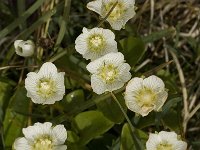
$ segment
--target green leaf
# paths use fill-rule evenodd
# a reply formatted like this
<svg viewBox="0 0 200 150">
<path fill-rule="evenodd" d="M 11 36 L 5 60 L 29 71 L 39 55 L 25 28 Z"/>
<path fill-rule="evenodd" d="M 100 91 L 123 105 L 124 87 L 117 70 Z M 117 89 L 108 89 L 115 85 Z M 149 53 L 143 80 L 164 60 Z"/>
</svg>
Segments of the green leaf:
<svg viewBox="0 0 200 150">
<path fill-rule="evenodd" d="M 155 124 L 155 114 L 156 113 L 152 112 L 147 116 L 138 118 L 140 119 L 139 120 L 136 125 L 138 127 L 136 128 L 143 129 L 144 128 Z"/>
<path fill-rule="evenodd" d="M 78 90 L 76 90 L 67 94 L 63 101 L 64 105 L 64 109 L 68 111 L 69 109 L 69 112 L 72 108 L 81 107 L 81 106 L 84 102 L 84 93 L 82 89 Z"/>
<path fill-rule="evenodd" d="M 83 112 L 79 114 L 75 117 L 73 122 L 72 123 L 72 127 L 77 133 L 80 136 L 79 145 L 85 145 L 94 138 L 108 131 L 114 124 L 114 123 L 109 120 L 105 117 L 104 116 L 101 112 L 97 111 L 86 111 L 88 112 Z"/>
<path fill-rule="evenodd" d="M 120 150 L 138 150 L 138 149 L 135 144 L 136 140 L 135 142 L 134 139 L 132 135 L 132 133 L 129 127 L 128 123 L 124 124 L 124 125 L 122 129 L 121 137 L 121 141 Z M 136 133 L 138 137 L 141 141 L 144 146 L 148 138 L 148 135 L 144 132 L 142 130 L 136 129 Z"/>
<path fill-rule="evenodd" d="M 176 97 L 178 98 L 175 98 L 168 100 L 164 106 L 163 106 L 161 114 L 163 115 L 161 116 L 164 116 L 168 113 L 171 108 L 176 106 L 178 102 L 182 101 L 182 98 L 180 97 Z"/>
<path fill-rule="evenodd" d="M 125 59 L 127 62 L 128 63 L 132 66 L 135 66 L 133 65 L 137 64 L 144 54 L 145 50 L 145 46 L 144 43 L 140 37 L 138 37 L 128 36 L 130 37 L 120 40 L 120 42 L 122 49 L 122 53 L 124 54 L 125 58 Z"/>
<path fill-rule="evenodd" d="M 96 103 L 98 110 L 102 112 L 104 115 L 106 117 L 112 121 L 119 124 L 120 123 L 122 123 L 124 119 L 124 116 L 116 102 L 110 97 L 111 98 L 106 99 L 105 101 L 101 101 L 97 102 Z M 124 99 L 121 93 L 119 94 L 116 95 L 116 96 L 118 99 L 120 103 L 123 107 L 125 109 L 127 108 L 125 104 Z"/>
<path fill-rule="evenodd" d="M 181 118 L 178 116 L 177 109 L 176 111 L 172 109 L 167 113 L 166 113 L 164 117 L 162 119 L 165 126 L 169 128 L 169 129 L 178 133 L 180 133 L 181 129 L 181 125 L 182 126 L 179 119 Z"/>
<path fill-rule="evenodd" d="M 67 144 L 67 149 L 70 150 L 88 150 L 87 147 L 78 145 L 77 143 L 79 139 L 79 137 L 80 136 L 76 135 L 77 134 L 72 131 L 67 131 L 68 136 L 67 138 L 67 142 L 66 146 Z"/>
<path fill-rule="evenodd" d="M 28 113 L 29 103 L 30 102 L 28 98 L 26 96 L 26 91 L 24 87 L 18 87 L 16 91 L 12 97 L 9 105 L 6 111 L 6 113 L 5 118 L 3 123 L 4 129 L 4 133 L 5 145 L 10 148 L 16 138 L 19 136 L 20 136 L 22 128 L 26 125 L 27 117 L 28 116 L 21 115 L 26 113 Z"/>
<path fill-rule="evenodd" d="M 3 107 L 3 104 L 7 102 L 5 101 L 9 101 L 10 96 L 11 98 L 10 94 L 12 87 L 8 82 L 5 82 L 0 80 L 0 107 Z"/>
<path fill-rule="evenodd" d="M 120 150 L 136 150 L 135 144 L 132 136 L 130 135 L 132 134 L 130 128 L 129 130 L 129 126 L 126 122 L 126 125 L 125 123 L 122 129 L 121 138 L 121 143 Z"/>
<path fill-rule="evenodd" d="M 79 137 L 78 134 L 77 136 L 75 132 L 71 131 L 67 131 L 67 136 L 68 134 L 67 141 L 71 143 L 75 143 L 79 141 Z"/>
</svg>

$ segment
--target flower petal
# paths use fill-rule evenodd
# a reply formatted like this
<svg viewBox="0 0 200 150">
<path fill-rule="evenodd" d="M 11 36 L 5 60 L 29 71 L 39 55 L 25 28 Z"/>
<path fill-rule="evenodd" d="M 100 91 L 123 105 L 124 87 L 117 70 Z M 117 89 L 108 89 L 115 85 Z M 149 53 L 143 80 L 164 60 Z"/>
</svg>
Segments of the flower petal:
<svg viewBox="0 0 200 150">
<path fill-rule="evenodd" d="M 146 143 L 146 149 L 149 150 L 156 150 L 158 145 L 162 142 L 161 138 L 157 135 L 159 134 L 154 134 L 150 133 L 148 141 Z"/>
<path fill-rule="evenodd" d="M 167 99 L 168 95 L 169 94 L 165 91 L 161 91 L 163 92 L 159 92 L 157 95 L 157 100 L 156 101 L 154 110 L 159 111 L 164 104 Z"/>
<path fill-rule="evenodd" d="M 31 148 L 31 147 L 26 139 L 27 138 L 21 137 L 19 138 L 17 138 L 14 143 L 13 146 L 14 150 L 30 150 Z"/>
<path fill-rule="evenodd" d="M 23 128 L 23 130 L 22 131 L 26 139 L 31 142 L 35 142 L 34 141 L 38 136 L 43 135 L 50 135 L 51 133 L 51 129 L 52 123 L 48 122 L 44 122 L 46 123 L 41 124 L 43 123 L 36 123 L 32 126 L 26 127 L 28 128 Z"/>
<path fill-rule="evenodd" d="M 67 132 L 64 126 L 65 125 L 57 125 L 53 128 L 52 133 L 53 139 L 53 143 L 56 145 L 64 144 L 65 140 L 66 142 L 67 136 Z"/>
<path fill-rule="evenodd" d="M 89 63 L 86 67 L 89 72 L 93 74 L 97 73 L 99 68 L 104 64 L 103 60 L 102 62 L 100 58 L 99 59 L 97 59 Z"/>
<path fill-rule="evenodd" d="M 104 56 L 103 55 L 103 59 L 104 59 L 106 64 L 114 64 L 115 66 L 119 66 L 122 62 L 123 64 L 125 60 L 124 59 L 124 55 L 121 53 L 119 52 L 115 53 L 113 52 L 108 54 Z"/>
<path fill-rule="evenodd" d="M 99 14 L 101 14 L 102 0 L 96 0 L 91 2 L 90 1 L 87 5 L 87 8 Z"/>
<path fill-rule="evenodd" d="M 103 79 L 101 79 L 96 75 L 92 75 L 91 78 L 91 85 L 94 92 L 98 94 L 102 94 L 103 93 L 107 90 L 106 87 L 105 83 L 101 80 Z"/>
<path fill-rule="evenodd" d="M 186 150 L 187 148 L 187 143 L 183 141 L 176 141 L 174 144 L 174 149 L 177 150 Z"/>
<path fill-rule="evenodd" d="M 131 95 L 132 92 L 136 92 L 141 89 L 143 88 L 143 79 L 141 78 L 135 77 L 129 81 L 126 87 L 126 93 L 129 94 L 130 93 Z"/>
<path fill-rule="evenodd" d="M 161 79 L 154 75 L 153 75 L 149 77 L 144 79 L 143 84 L 144 86 L 154 90 L 155 92 L 159 92 L 164 90 L 165 86 L 163 81 Z"/>
<path fill-rule="evenodd" d="M 125 98 L 124 96 L 125 100 L 125 103 L 128 109 L 136 113 L 141 114 L 140 111 L 141 113 L 141 108 L 138 104 L 135 98 L 129 94 L 126 94 L 125 92 Z"/>
<path fill-rule="evenodd" d="M 49 62 L 47 62 L 43 64 L 40 69 L 38 73 L 39 76 L 44 77 L 52 77 L 53 76 L 54 77 L 57 73 L 58 72 L 56 67 L 53 63 Z"/>
</svg>

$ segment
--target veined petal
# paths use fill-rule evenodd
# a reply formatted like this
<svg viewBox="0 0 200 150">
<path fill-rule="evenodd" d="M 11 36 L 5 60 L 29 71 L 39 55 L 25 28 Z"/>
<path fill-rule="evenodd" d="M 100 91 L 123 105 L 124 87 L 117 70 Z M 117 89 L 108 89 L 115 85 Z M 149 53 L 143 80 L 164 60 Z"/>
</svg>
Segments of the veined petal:
<svg viewBox="0 0 200 150">
<path fill-rule="evenodd" d="M 129 94 L 125 94 L 125 103 L 128 109 L 130 109 L 130 110 L 139 114 L 140 114 L 141 110 L 141 108 L 138 104 L 135 98 Z"/>
<path fill-rule="evenodd" d="M 107 20 L 110 24 L 113 29 L 116 30 L 121 30 L 121 27 L 122 29 L 125 25 L 125 22 L 124 24 L 123 19 L 119 20 L 113 21 L 108 18 Z"/>
<path fill-rule="evenodd" d="M 64 129 L 64 125 L 56 125 L 53 129 L 52 131 L 53 141 L 55 145 L 59 145 L 64 144 L 65 140 L 66 142 L 67 136 L 67 132 L 65 128 Z"/>
<path fill-rule="evenodd" d="M 122 62 L 123 64 L 125 60 L 124 59 L 124 55 L 121 53 L 119 52 L 115 53 L 113 52 L 108 54 L 104 56 L 103 57 L 103 58 L 105 62 L 105 63 L 110 64 L 114 64 L 115 66 L 119 66 Z"/>
<path fill-rule="evenodd" d="M 126 91 L 127 93 L 132 92 L 130 93 L 135 92 L 136 92 L 142 88 L 143 88 L 143 79 L 141 78 L 135 77 L 129 81 L 126 87 Z"/>
<path fill-rule="evenodd" d="M 117 0 L 123 2 L 124 2 L 124 3 L 127 8 L 132 7 L 135 5 L 135 0 Z"/>
<path fill-rule="evenodd" d="M 101 79 L 96 75 L 92 75 L 91 78 L 91 85 L 94 92 L 98 94 L 102 94 L 103 93 L 107 90 L 106 87 L 105 83 L 101 80 L 103 79 Z"/>
<path fill-rule="evenodd" d="M 108 90 L 105 90 L 111 92 L 116 90 L 122 88 L 124 84 L 124 81 L 115 80 L 117 81 L 114 82 L 106 85 L 106 89 Z"/>
<path fill-rule="evenodd" d="M 165 86 L 163 81 L 161 79 L 154 75 L 153 75 L 149 77 L 144 79 L 143 83 L 145 87 L 147 87 L 154 90 L 154 91 L 158 92 L 164 90 Z"/>
<path fill-rule="evenodd" d="M 159 92 L 157 95 L 157 98 L 155 99 L 157 99 L 155 104 L 155 108 L 153 108 L 157 111 L 159 111 L 164 104 L 167 99 L 168 95 L 169 94 L 165 91 L 161 91 L 163 92 Z"/>
<path fill-rule="evenodd" d="M 176 141 L 175 143 L 174 141 L 174 146 L 175 150 L 186 150 L 187 148 L 187 143 L 183 141 Z"/>
<path fill-rule="evenodd" d="M 48 77 L 55 76 L 56 73 L 57 75 L 57 70 L 56 66 L 52 63 L 51 62 L 47 62 L 43 64 L 40 69 L 38 73 L 40 76 Z"/>
<path fill-rule="evenodd" d="M 14 150 L 30 150 L 31 148 L 30 144 L 29 146 L 27 139 L 26 141 L 26 138 L 22 137 L 18 138 L 17 138 L 14 143 L 13 146 Z"/>
<path fill-rule="evenodd" d="M 177 138 L 177 134 L 174 132 L 170 132 L 163 131 L 159 132 L 159 137 L 160 137 L 162 141 L 166 140 L 170 142 L 171 143 L 175 140 L 176 142 Z"/>
<path fill-rule="evenodd" d="M 99 68 L 104 64 L 104 61 L 101 61 L 100 57 L 99 59 L 97 59 L 89 63 L 86 67 L 89 72 L 93 74 L 97 73 Z"/>
<path fill-rule="evenodd" d="M 50 135 L 51 133 L 51 129 L 52 123 L 48 122 L 43 123 L 45 124 L 40 123 L 36 123 L 32 126 L 26 127 L 28 128 L 23 128 L 23 130 L 22 131 L 25 137 L 28 141 L 34 142 L 35 139 L 41 135 Z"/>
<path fill-rule="evenodd" d="M 162 142 L 162 141 L 160 137 L 156 134 L 154 134 L 150 133 L 148 141 L 146 142 L 146 146 L 147 150 L 156 150 L 158 145 L 160 145 L 158 144 Z"/>
<path fill-rule="evenodd" d="M 121 76 L 121 80 L 125 82 L 126 82 L 131 79 L 131 73 L 129 71 L 131 68 L 129 64 L 125 63 L 124 63 L 117 68 L 121 71 L 119 73 Z"/>
<path fill-rule="evenodd" d="M 86 39 L 88 36 L 88 31 L 86 34 L 86 32 L 81 34 L 76 38 L 75 43 L 75 48 L 77 52 L 83 55 L 87 52 L 87 43 Z"/>
<path fill-rule="evenodd" d="M 97 0 L 90 2 L 87 4 L 87 8 L 101 15 L 101 14 L 102 0 Z"/>
</svg>

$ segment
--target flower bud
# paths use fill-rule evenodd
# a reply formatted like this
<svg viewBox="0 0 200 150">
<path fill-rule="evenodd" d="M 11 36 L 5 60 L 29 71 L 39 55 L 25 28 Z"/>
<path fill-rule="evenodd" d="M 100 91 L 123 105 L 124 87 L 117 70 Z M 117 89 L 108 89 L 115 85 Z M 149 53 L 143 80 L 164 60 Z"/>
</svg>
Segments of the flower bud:
<svg viewBox="0 0 200 150">
<path fill-rule="evenodd" d="M 15 50 L 16 54 L 20 55 L 18 56 L 27 57 L 32 56 L 34 52 L 35 46 L 34 42 L 30 40 L 25 41 L 21 40 L 16 40 L 14 43 Z"/>
</svg>

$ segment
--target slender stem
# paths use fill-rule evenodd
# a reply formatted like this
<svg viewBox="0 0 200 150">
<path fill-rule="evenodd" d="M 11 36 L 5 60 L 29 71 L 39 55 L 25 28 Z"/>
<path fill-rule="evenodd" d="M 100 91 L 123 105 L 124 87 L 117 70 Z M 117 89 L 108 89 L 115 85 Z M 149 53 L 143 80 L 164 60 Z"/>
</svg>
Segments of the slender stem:
<svg viewBox="0 0 200 150">
<path fill-rule="evenodd" d="M 131 130 L 132 131 L 134 140 L 136 141 L 138 146 L 140 150 L 144 150 L 144 146 L 143 145 L 136 135 L 136 131 L 129 118 L 123 108 L 114 94 L 114 93 L 111 92 L 111 95 L 115 101 L 118 105 L 122 112 L 128 123 Z"/>
<path fill-rule="evenodd" d="M 28 110 L 29 114 L 33 114 L 32 113 L 32 110 L 33 104 L 31 100 L 29 104 L 29 109 Z M 32 125 L 32 116 L 30 115 L 28 118 L 28 126 Z"/>
<path fill-rule="evenodd" d="M 128 123 L 130 127 L 132 132 L 135 132 L 135 130 L 131 122 L 123 108 L 117 99 L 115 95 L 111 92 L 111 95 L 115 101 L 118 105 L 122 112 Z"/>
<path fill-rule="evenodd" d="M 111 8 L 105 17 L 106 18 L 103 18 L 97 26 L 98 27 L 100 27 L 104 22 L 110 15 L 116 6 L 117 6 L 118 2 L 119 1 L 116 1 Z"/>
</svg>

